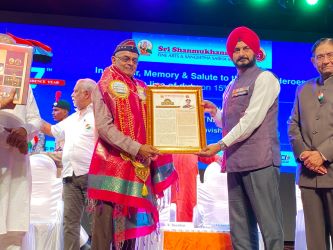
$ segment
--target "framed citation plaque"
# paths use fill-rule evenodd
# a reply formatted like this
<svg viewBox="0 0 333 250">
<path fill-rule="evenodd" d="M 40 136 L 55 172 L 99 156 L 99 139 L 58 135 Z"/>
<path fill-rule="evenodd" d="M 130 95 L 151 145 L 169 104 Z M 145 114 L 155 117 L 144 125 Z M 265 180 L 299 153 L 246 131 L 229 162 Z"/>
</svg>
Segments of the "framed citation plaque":
<svg viewBox="0 0 333 250">
<path fill-rule="evenodd" d="M 147 91 L 147 121 L 148 143 L 156 147 L 163 153 L 192 153 L 202 151 L 200 150 L 206 146 L 206 135 L 203 106 L 201 106 L 202 98 L 202 90 L 201 86 L 171 86 L 148 86 Z"/>
<path fill-rule="evenodd" d="M 26 104 L 29 84 L 30 74 L 30 70 L 32 59 L 33 48 L 29 46 L 10 44 L 0 43 L 0 96 L 6 96 L 13 88 L 17 91 L 14 100 L 14 104 Z"/>
</svg>

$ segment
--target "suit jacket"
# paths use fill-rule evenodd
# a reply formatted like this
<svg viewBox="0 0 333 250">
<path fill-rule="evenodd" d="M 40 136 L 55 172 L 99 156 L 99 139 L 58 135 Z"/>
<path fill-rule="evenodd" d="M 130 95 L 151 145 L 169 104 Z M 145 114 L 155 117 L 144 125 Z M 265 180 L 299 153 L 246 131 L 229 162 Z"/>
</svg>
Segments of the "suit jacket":
<svg viewBox="0 0 333 250">
<path fill-rule="evenodd" d="M 324 82 L 322 82 L 320 78 L 313 78 L 297 88 L 292 113 L 288 122 L 288 130 L 289 138 L 295 157 L 299 161 L 297 174 L 298 174 L 300 186 L 317 188 L 333 188 L 333 77 L 331 77 Z M 306 168 L 299 160 L 300 154 L 306 150 L 318 150 L 327 160 L 327 167 L 328 173 L 324 175 L 318 174 Z M 319 101 L 318 94 L 323 93 L 323 100 Z"/>
</svg>

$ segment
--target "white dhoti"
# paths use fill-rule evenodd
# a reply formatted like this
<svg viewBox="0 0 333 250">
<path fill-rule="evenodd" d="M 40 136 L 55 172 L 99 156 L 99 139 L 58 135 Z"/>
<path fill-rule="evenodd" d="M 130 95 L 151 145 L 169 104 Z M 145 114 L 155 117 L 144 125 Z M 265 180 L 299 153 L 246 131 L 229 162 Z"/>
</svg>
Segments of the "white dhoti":
<svg viewBox="0 0 333 250">
<path fill-rule="evenodd" d="M 29 209 L 30 205 L 31 183 L 30 165 L 28 161 L 28 157 L 18 153 L 17 149 L 9 150 L 5 150 L 1 149 L 0 152 L 0 219 L 0 235 L 8 232 L 9 231 L 28 231 L 29 225 Z"/>
<path fill-rule="evenodd" d="M 13 246 L 19 247 L 25 233 L 29 228 L 30 201 L 31 189 L 31 174 L 29 161 L 29 157 L 20 153 L 17 148 L 10 147 L 6 142 L 6 139 L 9 133 L 4 131 L 3 127 L 8 127 L 2 115 L 0 131 L 0 250 L 5 249 L 17 249 Z"/>
</svg>

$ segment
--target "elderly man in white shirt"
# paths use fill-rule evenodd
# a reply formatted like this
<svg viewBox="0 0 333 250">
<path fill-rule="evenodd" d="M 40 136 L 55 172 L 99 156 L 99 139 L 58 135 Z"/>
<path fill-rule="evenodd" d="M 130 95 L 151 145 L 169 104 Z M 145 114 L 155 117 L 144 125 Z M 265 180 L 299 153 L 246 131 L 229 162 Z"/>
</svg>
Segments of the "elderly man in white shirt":
<svg viewBox="0 0 333 250">
<path fill-rule="evenodd" d="M 31 175 L 29 159 L 27 155 L 27 142 L 37 134 L 41 124 L 41 121 L 38 108 L 31 89 L 29 89 L 26 105 L 14 105 L 10 103 L 1 102 L 0 121 L 0 249 L 21 249 L 22 239 L 29 228 L 30 208 L 31 182 Z"/>
<path fill-rule="evenodd" d="M 63 191 L 64 207 L 64 249 L 68 250 L 75 249 L 80 249 L 80 222 L 86 203 L 87 179 L 87 175 L 97 136 L 95 130 L 95 124 L 92 106 L 91 94 L 96 86 L 96 82 L 88 78 L 78 80 L 74 88 L 72 95 L 74 106 L 77 108 L 75 113 L 55 125 L 51 125 L 47 123 L 43 123 L 43 132 L 53 136 L 58 139 L 64 138 L 65 142 L 63 150 L 62 160 L 63 166 L 62 174 L 64 187 Z"/>
</svg>

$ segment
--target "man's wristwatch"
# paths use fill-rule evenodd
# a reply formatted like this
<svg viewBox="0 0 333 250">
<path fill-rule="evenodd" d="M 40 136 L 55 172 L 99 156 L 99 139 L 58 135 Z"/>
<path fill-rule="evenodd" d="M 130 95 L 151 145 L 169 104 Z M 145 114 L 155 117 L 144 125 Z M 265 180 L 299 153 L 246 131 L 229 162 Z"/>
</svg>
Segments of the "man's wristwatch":
<svg viewBox="0 0 333 250">
<path fill-rule="evenodd" d="M 223 151 L 227 148 L 227 146 L 221 139 L 220 141 L 218 141 L 219 146 L 220 144 L 220 150 Z"/>
</svg>

